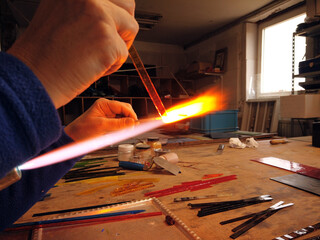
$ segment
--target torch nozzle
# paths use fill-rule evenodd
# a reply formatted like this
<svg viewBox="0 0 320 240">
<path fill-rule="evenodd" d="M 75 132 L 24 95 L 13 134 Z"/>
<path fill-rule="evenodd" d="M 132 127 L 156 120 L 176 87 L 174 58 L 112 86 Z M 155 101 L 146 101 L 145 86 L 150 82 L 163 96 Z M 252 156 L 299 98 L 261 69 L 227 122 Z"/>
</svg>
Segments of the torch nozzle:
<svg viewBox="0 0 320 240">
<path fill-rule="evenodd" d="M 17 167 L 8 172 L 3 178 L 0 179 L 0 191 L 4 189 L 21 179 L 21 172 L 19 168 Z"/>
</svg>

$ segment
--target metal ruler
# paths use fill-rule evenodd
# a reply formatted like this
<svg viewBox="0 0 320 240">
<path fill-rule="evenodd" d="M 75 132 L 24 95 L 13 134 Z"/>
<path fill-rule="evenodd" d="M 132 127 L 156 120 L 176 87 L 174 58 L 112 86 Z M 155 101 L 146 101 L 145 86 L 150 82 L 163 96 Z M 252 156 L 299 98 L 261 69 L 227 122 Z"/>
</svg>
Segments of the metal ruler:
<svg viewBox="0 0 320 240">
<path fill-rule="evenodd" d="M 316 231 L 320 229 L 320 222 L 317 223 L 303 228 L 292 232 L 281 236 L 279 237 L 274 238 L 273 240 L 290 240 L 295 239 L 299 237 L 303 236 L 309 233 Z"/>
<path fill-rule="evenodd" d="M 141 79 L 144 85 L 160 116 L 162 116 L 166 114 L 166 110 L 154 86 L 149 75 L 146 70 L 143 63 L 140 58 L 137 51 L 133 45 L 132 45 L 129 50 L 129 55 Z"/>
</svg>

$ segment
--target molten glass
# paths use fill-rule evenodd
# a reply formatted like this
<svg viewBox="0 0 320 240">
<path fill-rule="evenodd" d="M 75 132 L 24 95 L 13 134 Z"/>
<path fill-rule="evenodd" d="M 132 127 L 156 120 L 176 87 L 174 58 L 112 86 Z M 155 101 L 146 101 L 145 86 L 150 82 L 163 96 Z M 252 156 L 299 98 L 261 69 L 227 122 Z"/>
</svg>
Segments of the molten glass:
<svg viewBox="0 0 320 240">
<path fill-rule="evenodd" d="M 221 103 L 222 103 L 222 96 L 219 95 L 213 92 L 213 90 L 210 90 L 202 95 L 195 99 L 182 104 L 180 104 L 168 110 L 167 111 L 167 115 L 162 116 L 162 121 L 165 123 L 171 123 L 192 117 L 204 115 L 210 112 L 221 110 L 223 107 Z"/>
</svg>

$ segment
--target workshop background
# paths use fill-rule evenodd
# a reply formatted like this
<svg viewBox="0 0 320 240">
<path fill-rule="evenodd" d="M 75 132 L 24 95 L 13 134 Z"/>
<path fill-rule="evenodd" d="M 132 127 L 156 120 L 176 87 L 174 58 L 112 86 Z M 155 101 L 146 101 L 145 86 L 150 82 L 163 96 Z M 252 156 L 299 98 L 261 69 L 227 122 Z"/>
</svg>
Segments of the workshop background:
<svg viewBox="0 0 320 240">
<path fill-rule="evenodd" d="M 276 133 L 280 136 L 291 137 L 312 134 L 312 124 L 320 115 L 319 105 L 318 91 L 319 85 L 317 69 L 308 70 L 316 73 L 307 77 L 299 78 L 299 72 L 291 66 L 318 56 L 318 35 L 320 27 L 315 30 L 317 34 L 305 35 L 306 45 L 303 58 L 295 56 L 295 38 L 300 35 L 296 31 L 290 34 L 289 48 L 283 49 L 284 54 L 292 56 L 280 68 L 288 73 L 285 81 L 275 68 L 271 78 L 278 78 L 292 85 L 291 89 L 280 89 L 265 95 L 261 90 L 262 81 L 270 81 L 263 78 L 263 38 L 263 27 L 281 22 L 303 14 L 307 14 L 302 20 L 311 26 L 317 25 L 319 20 L 319 1 L 284 0 L 272 1 L 268 0 L 254 1 L 250 0 L 240 1 L 235 0 L 221 1 L 204 0 L 198 1 L 163 1 L 136 0 L 136 17 L 140 26 L 140 31 L 134 43 L 148 72 L 152 79 L 161 98 L 165 98 L 164 103 L 167 108 L 208 88 L 214 87 L 226 96 L 226 103 L 225 110 L 232 110 L 237 112 L 237 129 L 247 131 Z M 140 81 L 129 57 L 127 62 L 121 70 L 108 77 L 103 78 L 70 103 L 59 110 L 63 123 L 67 124 L 83 112 L 99 97 L 105 97 L 131 103 L 140 118 L 149 117 L 156 113 L 155 109 Z M 39 0 L 3 0 L 1 4 L 1 50 L 5 51 L 28 25 L 38 5 Z M 284 99 L 281 104 L 280 97 L 286 95 L 302 95 L 298 98 Z M 276 58 L 283 53 L 277 52 Z M 301 81 L 303 86 L 298 85 Z"/>
<path fill-rule="evenodd" d="M 134 44 L 161 100 L 157 102 L 152 100 L 132 61 L 132 48 L 125 64 L 114 74 L 103 77 L 66 105 L 58 109 L 62 122 L 65 126 L 87 110 L 100 97 L 131 103 L 141 122 L 134 128 L 108 134 L 88 141 L 68 145 L 34 159 L 37 167 L 47 164 L 46 157 L 64 161 L 66 156 L 86 155 L 38 202 L 11 227 L 0 233 L 0 240 L 55 239 L 218 239 L 277 240 L 302 238 L 306 240 L 319 240 L 320 220 L 319 216 L 320 176 L 319 160 L 320 150 L 320 0 L 157 0 L 136 0 L 136 16 L 140 29 Z M 0 25 L 1 51 L 6 51 L 26 28 L 31 20 L 40 0 L 0 0 Z M 166 110 L 203 94 L 209 89 L 223 96 L 223 109 L 200 116 L 169 124 L 164 121 L 153 119 L 160 116 L 155 106 L 162 102 Z M 19 174 L 15 171 L 10 184 L 20 179 L 32 160 L 20 166 Z M 189 116 L 185 109 L 179 116 Z M 242 224 L 237 221 L 246 219 Z"/>
</svg>

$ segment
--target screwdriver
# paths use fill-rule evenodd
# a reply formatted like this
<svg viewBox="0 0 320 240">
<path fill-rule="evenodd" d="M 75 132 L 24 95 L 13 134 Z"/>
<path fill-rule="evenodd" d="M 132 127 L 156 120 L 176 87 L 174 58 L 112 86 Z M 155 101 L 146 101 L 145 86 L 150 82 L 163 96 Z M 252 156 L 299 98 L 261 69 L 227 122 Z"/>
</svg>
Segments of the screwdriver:
<svg viewBox="0 0 320 240">
<path fill-rule="evenodd" d="M 273 139 L 269 141 L 271 142 L 270 143 L 271 145 L 284 144 L 290 142 L 286 139 Z"/>
</svg>

